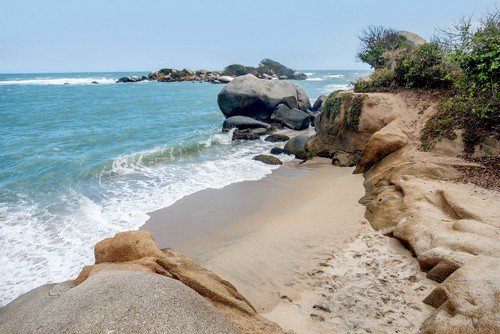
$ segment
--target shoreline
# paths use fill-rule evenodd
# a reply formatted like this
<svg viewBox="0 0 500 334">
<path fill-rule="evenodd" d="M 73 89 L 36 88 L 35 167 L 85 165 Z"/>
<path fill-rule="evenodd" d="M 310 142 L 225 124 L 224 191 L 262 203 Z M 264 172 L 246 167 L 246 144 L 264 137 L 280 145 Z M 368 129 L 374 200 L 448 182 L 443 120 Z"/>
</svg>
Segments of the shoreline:
<svg viewBox="0 0 500 334">
<path fill-rule="evenodd" d="M 299 276 L 314 268 L 328 252 L 341 249 L 355 236 L 362 224 L 364 209 L 357 201 L 364 193 L 361 175 L 352 175 L 352 168 L 333 167 L 329 159 L 316 158 L 301 165 L 295 160 L 282 166 L 260 180 L 235 183 L 219 189 L 206 189 L 185 197 L 166 208 L 150 213 L 151 218 L 140 228 L 151 232 L 160 248 L 175 248 L 230 282 L 261 312 L 270 311 L 285 296 L 293 298 L 298 297 L 304 288 L 304 279 Z M 332 206 L 337 206 L 337 210 L 331 210 Z M 241 198 L 251 198 L 250 202 Z"/>
</svg>

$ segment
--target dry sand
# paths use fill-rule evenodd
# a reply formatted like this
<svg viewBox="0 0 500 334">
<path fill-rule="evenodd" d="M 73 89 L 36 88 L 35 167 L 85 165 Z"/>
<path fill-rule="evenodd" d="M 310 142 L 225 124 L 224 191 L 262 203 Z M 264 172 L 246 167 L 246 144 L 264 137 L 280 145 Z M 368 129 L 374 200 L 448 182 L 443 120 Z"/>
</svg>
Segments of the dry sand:
<svg viewBox="0 0 500 334">
<path fill-rule="evenodd" d="M 372 230 L 363 218 L 365 209 L 357 200 L 364 195 L 363 176 L 352 174 L 353 168 L 333 167 L 329 159 L 315 159 L 304 164 L 288 163 L 261 180 L 235 184 L 216 190 L 205 190 L 186 197 L 169 207 L 150 214 L 151 218 L 143 228 L 151 231 L 160 247 L 172 247 L 186 254 L 233 284 L 264 315 L 286 329 L 292 329 L 298 333 L 365 332 L 364 328 L 373 328 L 374 333 L 396 328 L 409 333 L 428 315 L 429 310 L 421 301 L 421 295 L 425 295 L 433 284 L 420 273 L 416 261 L 397 242 Z"/>
</svg>

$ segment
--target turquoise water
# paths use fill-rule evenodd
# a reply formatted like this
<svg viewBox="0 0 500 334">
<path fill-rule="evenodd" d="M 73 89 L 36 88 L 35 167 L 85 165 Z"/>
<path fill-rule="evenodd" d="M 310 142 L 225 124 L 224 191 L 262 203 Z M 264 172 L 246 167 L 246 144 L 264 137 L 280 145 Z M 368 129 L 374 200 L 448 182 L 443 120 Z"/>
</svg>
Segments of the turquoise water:
<svg viewBox="0 0 500 334">
<path fill-rule="evenodd" d="M 219 132 L 223 119 L 215 100 L 222 86 L 196 82 L 170 83 L 147 82 L 115 84 L 117 78 L 132 73 L 80 73 L 76 74 L 0 74 L 0 305 L 41 284 L 69 279 L 75 276 L 82 266 L 93 261 L 92 247 L 96 242 L 117 232 L 140 227 L 148 217 L 146 213 L 169 205 L 186 195 L 207 188 L 219 188 L 234 182 L 259 179 L 276 168 L 251 160 L 254 155 L 267 152 L 275 144 L 264 142 L 231 142 L 229 134 Z M 310 71 L 308 80 L 295 82 L 305 89 L 311 99 L 337 89 L 344 88 L 357 77 L 368 74 L 362 71 Z"/>
</svg>

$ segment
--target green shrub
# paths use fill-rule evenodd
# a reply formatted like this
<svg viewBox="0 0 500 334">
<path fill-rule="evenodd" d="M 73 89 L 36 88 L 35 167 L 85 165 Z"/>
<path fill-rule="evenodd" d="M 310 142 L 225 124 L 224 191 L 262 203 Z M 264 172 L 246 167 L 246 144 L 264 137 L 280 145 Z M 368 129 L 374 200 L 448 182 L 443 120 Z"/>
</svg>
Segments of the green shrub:
<svg viewBox="0 0 500 334">
<path fill-rule="evenodd" d="M 375 69 L 381 68 L 387 66 L 387 58 L 383 55 L 388 51 L 393 51 L 402 48 L 410 47 L 410 44 L 404 36 L 400 35 L 398 31 L 394 29 L 381 26 L 369 26 L 362 30 L 361 34 L 359 37 L 361 44 L 361 49 L 357 56 L 358 59 L 368 64 Z"/>
<path fill-rule="evenodd" d="M 418 46 L 405 57 L 397 61 L 395 69 L 396 77 L 398 84 L 407 88 L 447 88 L 451 86 L 451 67 L 446 64 L 443 53 L 435 43 L 429 43 Z"/>
<path fill-rule="evenodd" d="M 374 71 L 368 79 L 364 78 L 357 81 L 354 85 L 354 92 L 386 92 L 394 90 L 397 87 L 395 71 L 389 69 L 381 68 Z"/>
<path fill-rule="evenodd" d="M 227 66 L 222 73 L 222 75 L 233 76 L 238 76 L 247 74 L 247 70 L 245 66 L 238 64 L 234 64 Z"/>
</svg>

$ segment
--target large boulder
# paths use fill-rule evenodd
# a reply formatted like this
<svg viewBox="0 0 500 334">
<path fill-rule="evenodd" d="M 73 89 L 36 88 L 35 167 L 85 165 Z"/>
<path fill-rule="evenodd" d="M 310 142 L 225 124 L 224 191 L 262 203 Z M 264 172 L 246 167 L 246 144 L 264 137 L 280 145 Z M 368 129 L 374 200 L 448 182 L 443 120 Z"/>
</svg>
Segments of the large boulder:
<svg viewBox="0 0 500 334">
<path fill-rule="evenodd" d="M 94 247 L 95 264 L 84 267 L 78 277 L 72 282 L 45 285 L 23 295 L 6 306 L 0 309 L 0 333 L 202 333 L 268 333 L 272 334 L 285 333 L 280 327 L 259 315 L 251 304 L 228 282 L 181 254 L 171 249 L 159 249 L 150 233 L 143 230 L 118 233 L 115 237 L 103 240 Z"/>
<path fill-rule="evenodd" d="M 322 108 L 322 112 L 315 118 L 315 125 L 316 135 L 308 147 L 316 155 L 332 158 L 335 152 L 340 151 L 354 154 L 357 150 L 362 152 L 371 136 L 396 118 L 395 110 L 388 103 L 384 103 L 386 97 L 375 95 L 354 94 L 350 92 L 336 92 L 329 95 Z"/>
<path fill-rule="evenodd" d="M 103 270 L 93 275 L 77 286 L 71 281 L 61 283 L 44 285 L 23 295 L 0 310 L 0 332 L 13 334 L 36 333 L 42 334 L 63 333 L 165 333 L 177 334 L 192 333 L 239 333 L 233 323 L 219 312 L 210 302 L 178 280 L 149 272 L 125 270 Z"/>
<path fill-rule="evenodd" d="M 372 135 L 362 152 L 356 167 L 354 173 L 363 173 L 376 163 L 388 155 L 398 150 L 407 144 L 408 140 L 406 134 L 401 131 L 397 121 L 393 121 Z"/>
<path fill-rule="evenodd" d="M 271 116 L 271 120 L 276 121 L 283 123 L 287 127 L 296 130 L 302 130 L 308 128 L 310 121 L 309 115 L 305 112 L 296 108 L 291 109 L 284 104 L 280 104 L 275 110 Z"/>
<path fill-rule="evenodd" d="M 221 76 L 217 78 L 220 83 L 227 83 L 231 82 L 234 78 L 230 76 Z"/>
<path fill-rule="evenodd" d="M 218 96 L 217 101 L 220 109 L 226 118 L 239 115 L 246 116 L 261 120 L 269 120 L 273 112 L 280 103 L 284 102 L 291 108 L 297 108 L 304 111 L 310 108 L 310 102 L 305 92 L 299 87 L 290 81 L 282 80 L 267 80 L 259 79 L 252 75 L 243 75 L 235 78 L 222 89 Z"/>
<path fill-rule="evenodd" d="M 292 138 L 286 142 L 284 147 L 285 153 L 295 155 L 296 158 L 299 159 L 305 160 L 309 158 L 309 153 L 307 147 L 308 142 L 310 138 L 310 136 L 304 135 L 299 135 Z"/>
<path fill-rule="evenodd" d="M 236 128 L 240 130 L 262 128 L 269 130 L 273 129 L 271 125 L 254 119 L 250 117 L 242 116 L 233 116 L 226 119 L 223 123 L 222 131 L 228 131 L 233 128 Z"/>
<path fill-rule="evenodd" d="M 311 110 L 314 111 L 319 111 L 321 108 L 322 104 L 326 101 L 327 97 L 324 95 L 320 95 L 315 101 L 313 105 Z"/>
</svg>

